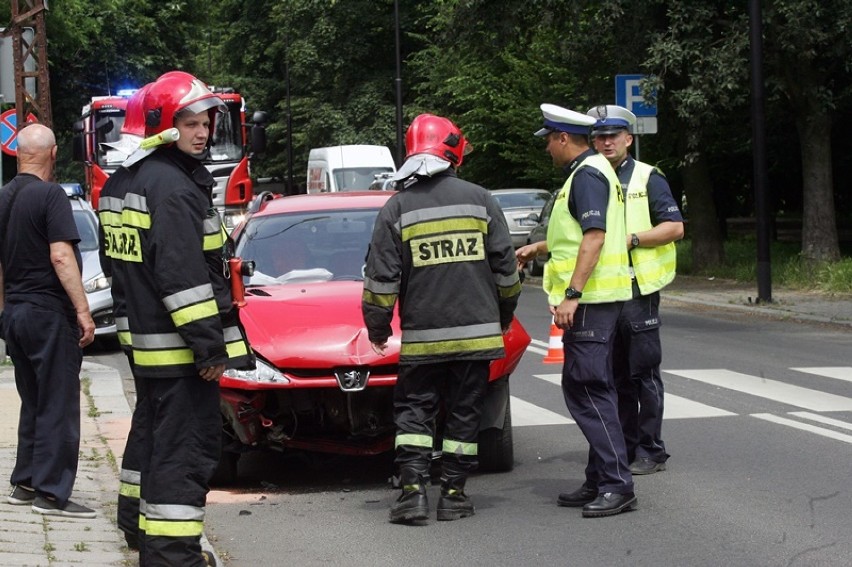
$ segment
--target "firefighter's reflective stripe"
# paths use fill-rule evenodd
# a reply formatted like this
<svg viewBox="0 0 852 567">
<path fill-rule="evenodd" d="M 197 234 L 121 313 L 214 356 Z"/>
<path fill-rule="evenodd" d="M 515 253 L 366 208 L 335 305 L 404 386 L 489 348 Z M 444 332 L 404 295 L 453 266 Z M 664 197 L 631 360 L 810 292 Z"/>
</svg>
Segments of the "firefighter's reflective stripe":
<svg viewBox="0 0 852 567">
<path fill-rule="evenodd" d="M 123 206 L 123 200 L 119 198 L 115 197 L 102 196 L 99 200 L 98 209 L 99 222 L 105 227 L 121 227 L 121 218 Z"/>
<path fill-rule="evenodd" d="M 203 250 L 206 251 L 221 249 L 225 242 L 227 234 L 217 213 L 214 209 L 215 216 L 211 216 L 205 219 L 203 223 L 204 236 L 203 243 Z"/>
<path fill-rule="evenodd" d="M 120 346 L 131 346 L 131 336 L 129 328 L 129 322 L 127 316 L 115 318 L 117 332 L 117 336 Z"/>
<path fill-rule="evenodd" d="M 495 274 L 495 282 L 497 286 L 499 295 L 502 298 L 509 298 L 520 294 L 522 289 L 518 275 L 514 274 L 510 276 Z"/>
<path fill-rule="evenodd" d="M 458 218 L 469 217 L 487 221 L 488 217 L 486 208 L 480 205 L 468 204 L 456 204 L 458 205 L 428 207 L 402 213 L 400 217 L 400 223 L 404 231 L 406 230 L 419 230 L 413 236 L 424 233 L 418 229 L 412 228 L 414 224 L 427 223 L 434 220 L 443 221 Z M 406 235 L 403 231 L 403 239 Z"/>
<path fill-rule="evenodd" d="M 234 326 L 223 328 L 223 333 L 229 358 L 233 358 L 239 356 L 245 356 L 249 352 L 247 343 L 244 339 L 238 327 Z"/>
<path fill-rule="evenodd" d="M 364 288 L 361 300 L 369 304 L 387 308 L 392 308 L 397 299 L 400 287 L 400 281 L 390 282 L 379 282 L 369 278 L 365 278 L 364 283 Z"/>
<path fill-rule="evenodd" d="M 478 444 L 453 440 L 449 439 L 444 439 L 442 445 L 442 452 L 458 455 L 474 456 L 478 454 Z"/>
<path fill-rule="evenodd" d="M 135 364 L 142 366 L 183 365 L 194 363 L 194 356 L 192 351 L 178 333 L 142 334 L 135 333 L 130 336 Z"/>
<path fill-rule="evenodd" d="M 151 221 L 150 212 L 147 204 L 147 200 L 144 196 L 133 193 L 127 193 L 124 199 L 122 211 L 122 224 L 126 227 L 131 227 L 146 230 L 151 228 Z"/>
<path fill-rule="evenodd" d="M 444 354 L 494 349 L 503 347 L 503 339 L 499 323 L 483 323 L 479 324 L 457 327 L 419 330 L 415 329 L 405 329 L 402 336 L 401 354 L 413 355 Z"/>
<path fill-rule="evenodd" d="M 184 505 L 145 503 L 144 516 L 140 513 L 140 530 L 144 530 L 147 537 L 155 537 L 159 536 L 170 537 L 181 537 L 200 536 L 203 532 L 203 523 L 205 512 L 204 508 Z"/>
<path fill-rule="evenodd" d="M 219 313 L 211 284 L 204 284 L 199 286 L 170 295 L 163 298 L 163 303 L 169 312 L 174 323 L 178 327 L 208 317 L 216 317 Z"/>
<path fill-rule="evenodd" d="M 120 473 L 120 483 L 119 494 L 131 498 L 140 499 L 141 473 L 138 471 L 122 469 Z"/>
<path fill-rule="evenodd" d="M 433 447 L 433 440 L 430 435 L 407 433 L 403 433 L 401 434 L 397 434 L 395 440 L 395 447 L 398 447 L 402 445 L 431 448 Z"/>
</svg>

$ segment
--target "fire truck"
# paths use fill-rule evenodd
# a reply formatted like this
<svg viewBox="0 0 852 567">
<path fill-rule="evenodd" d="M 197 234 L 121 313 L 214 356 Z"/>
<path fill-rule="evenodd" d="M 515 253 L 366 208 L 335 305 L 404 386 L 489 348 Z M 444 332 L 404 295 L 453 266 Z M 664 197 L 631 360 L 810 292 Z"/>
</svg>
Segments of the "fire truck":
<svg viewBox="0 0 852 567">
<path fill-rule="evenodd" d="M 265 125 L 267 121 L 266 112 L 255 111 L 249 124 L 245 119 L 245 102 L 242 96 L 231 88 L 210 87 L 227 106 L 227 113 L 216 118 L 211 149 L 205 163 L 216 181 L 213 191 L 213 202 L 222 215 L 226 228 L 230 230 L 239 223 L 245 213 L 246 207 L 253 197 L 253 186 L 250 174 L 249 162 L 255 154 L 263 152 L 266 146 Z M 85 168 L 87 193 L 93 208 L 97 209 L 100 192 L 106 180 L 122 163 L 126 157 L 124 153 L 107 145 L 119 141 L 128 100 L 134 91 L 121 91 L 117 95 L 93 97 L 83 108 L 81 119 L 74 126 L 73 154 L 74 160 L 83 162 Z"/>
</svg>

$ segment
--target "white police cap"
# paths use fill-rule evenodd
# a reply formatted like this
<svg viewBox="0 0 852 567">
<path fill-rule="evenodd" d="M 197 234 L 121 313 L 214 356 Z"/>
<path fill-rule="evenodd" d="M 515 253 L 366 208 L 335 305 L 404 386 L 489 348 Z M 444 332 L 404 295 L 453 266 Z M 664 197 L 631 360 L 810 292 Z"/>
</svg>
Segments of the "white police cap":
<svg viewBox="0 0 852 567">
<path fill-rule="evenodd" d="M 588 135 L 590 127 L 595 123 L 595 119 L 585 114 L 564 108 L 556 105 L 546 103 L 540 105 L 544 121 L 543 128 L 535 132 L 534 136 L 544 136 L 554 131 L 565 132 L 571 134 L 577 134 Z"/>
<path fill-rule="evenodd" d="M 636 120 L 636 116 L 625 107 L 614 105 L 599 105 L 588 110 L 587 114 L 596 120 L 592 128 L 593 134 L 598 133 L 609 133 L 618 131 L 624 129 L 632 133 Z"/>
</svg>

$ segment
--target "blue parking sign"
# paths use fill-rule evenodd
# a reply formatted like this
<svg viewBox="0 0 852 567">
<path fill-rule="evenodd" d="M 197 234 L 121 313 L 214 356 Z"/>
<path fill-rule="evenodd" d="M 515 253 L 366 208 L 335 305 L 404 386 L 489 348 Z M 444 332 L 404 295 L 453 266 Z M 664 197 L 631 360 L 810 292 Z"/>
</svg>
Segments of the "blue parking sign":
<svg viewBox="0 0 852 567">
<path fill-rule="evenodd" d="M 636 117 L 653 117 L 657 115 L 657 107 L 656 102 L 649 104 L 644 99 L 640 85 L 642 80 L 647 78 L 647 75 L 635 74 L 629 75 L 616 75 L 615 80 L 615 95 L 616 105 L 629 109 Z"/>
</svg>

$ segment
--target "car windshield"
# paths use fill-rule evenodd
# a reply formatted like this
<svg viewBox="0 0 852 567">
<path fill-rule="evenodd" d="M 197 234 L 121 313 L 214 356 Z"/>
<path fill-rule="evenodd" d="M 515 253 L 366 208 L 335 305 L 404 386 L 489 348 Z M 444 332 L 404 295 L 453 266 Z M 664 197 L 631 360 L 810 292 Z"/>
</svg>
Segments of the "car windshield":
<svg viewBox="0 0 852 567">
<path fill-rule="evenodd" d="M 81 239 L 78 245 L 80 252 L 93 251 L 98 250 L 98 233 L 96 219 L 93 213 L 85 210 L 73 210 L 73 216 Z"/>
<path fill-rule="evenodd" d="M 378 209 L 356 209 L 352 210 L 323 210 L 256 217 L 250 220 L 238 238 L 236 254 L 244 260 L 253 260 L 255 264 L 255 275 L 245 278 L 246 285 L 271 285 L 336 280 L 363 280 L 363 269 L 367 251 Z"/>
<path fill-rule="evenodd" d="M 522 208 L 541 209 L 548 201 L 550 194 L 545 192 L 520 192 L 516 193 L 493 193 L 494 197 L 502 209 L 515 208 Z"/>
</svg>

